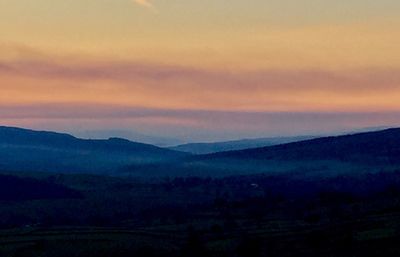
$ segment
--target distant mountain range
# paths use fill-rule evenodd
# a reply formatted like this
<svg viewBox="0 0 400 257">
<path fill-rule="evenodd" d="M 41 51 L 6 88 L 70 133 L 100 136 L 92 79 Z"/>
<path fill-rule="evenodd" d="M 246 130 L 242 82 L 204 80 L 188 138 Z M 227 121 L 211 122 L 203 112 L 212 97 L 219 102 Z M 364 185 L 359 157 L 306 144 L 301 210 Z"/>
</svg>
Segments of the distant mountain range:
<svg viewBox="0 0 400 257">
<path fill-rule="evenodd" d="M 311 139 L 307 137 L 282 138 L 258 140 L 245 140 L 213 144 L 205 146 L 200 144 L 197 150 L 186 145 L 193 152 L 201 152 L 219 149 L 229 149 L 246 146 L 250 147 L 262 144 L 276 144 L 270 146 L 220 152 L 208 154 L 193 154 L 176 151 L 185 147 L 183 146 L 167 149 L 117 138 L 113 138 L 105 140 L 86 140 L 77 138 L 70 135 L 51 132 L 44 132 L 8 127 L 0 127 L 0 171 L 33 171 L 51 172 L 109 174 L 125 176 L 154 177 L 197 176 L 224 176 L 254 174 L 274 174 L 288 173 L 301 175 L 324 176 L 343 174 L 344 175 L 373 172 L 400 170 L 400 129 L 389 129 L 373 132 L 357 133 L 349 135 Z M 289 141 L 297 141 L 284 144 Z"/>
<path fill-rule="evenodd" d="M 194 154 L 207 154 L 220 152 L 227 151 L 240 150 L 252 148 L 257 148 L 276 145 L 283 144 L 315 138 L 315 136 L 299 136 L 297 137 L 276 137 L 266 138 L 246 139 L 230 141 L 210 143 L 193 143 L 180 145 L 168 148 L 168 149 L 179 151 L 186 152 Z"/>
<path fill-rule="evenodd" d="M 107 139 L 113 137 L 123 138 L 131 141 L 144 143 L 146 144 L 150 144 L 161 147 L 166 147 L 184 143 L 185 141 L 179 139 L 159 136 L 148 135 L 140 133 L 130 130 L 86 130 L 84 131 L 79 131 L 72 133 L 75 136 L 85 139 Z"/>
<path fill-rule="evenodd" d="M 114 138 L 106 140 L 86 140 L 77 138 L 70 135 L 43 131 L 38 131 L 9 127 L 0 127 L 0 169 L 5 170 L 34 171 L 73 172 L 103 173 L 116 171 L 120 167 L 131 164 L 139 164 L 163 162 L 182 157 L 186 155 L 184 153 L 158 147 L 151 145 L 133 142 L 124 139 Z"/>
</svg>

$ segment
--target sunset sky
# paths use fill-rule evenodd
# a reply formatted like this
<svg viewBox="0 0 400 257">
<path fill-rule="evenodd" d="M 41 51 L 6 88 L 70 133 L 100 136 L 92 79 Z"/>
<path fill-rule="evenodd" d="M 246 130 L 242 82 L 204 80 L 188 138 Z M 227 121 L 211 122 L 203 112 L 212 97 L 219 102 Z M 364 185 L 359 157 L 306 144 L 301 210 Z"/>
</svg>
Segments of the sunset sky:
<svg viewBox="0 0 400 257">
<path fill-rule="evenodd" d="M 400 0 L 246 0 L 152 0 L 0 0 L 0 124 L 5 125 L 72 132 L 88 130 L 131 130 L 145 134 L 177 138 L 187 141 L 203 140 L 207 141 L 249 137 L 326 133 L 378 126 L 400 126 Z"/>
</svg>

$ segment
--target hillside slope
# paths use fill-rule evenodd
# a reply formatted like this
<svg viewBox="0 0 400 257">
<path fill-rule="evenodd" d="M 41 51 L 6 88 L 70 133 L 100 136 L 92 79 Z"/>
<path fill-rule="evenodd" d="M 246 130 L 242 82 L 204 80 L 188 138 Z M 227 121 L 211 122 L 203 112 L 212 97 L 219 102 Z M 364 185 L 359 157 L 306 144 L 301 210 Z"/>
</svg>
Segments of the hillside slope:
<svg viewBox="0 0 400 257">
<path fill-rule="evenodd" d="M 375 132 L 370 132 L 341 136 L 320 138 L 281 145 L 237 151 L 224 152 L 201 156 L 198 158 L 207 159 L 218 159 L 222 158 L 235 159 L 279 160 L 326 160 L 328 159 L 355 162 L 371 162 L 396 163 L 400 163 L 400 128 L 394 128 Z"/>
<path fill-rule="evenodd" d="M 247 139 L 228 141 L 223 142 L 207 143 L 193 143 L 180 145 L 168 148 L 170 149 L 195 154 L 207 154 L 220 152 L 227 151 L 240 150 L 252 148 L 257 148 L 283 144 L 300 141 L 311 139 L 316 137 L 308 136 L 299 136 L 297 137 L 287 137 L 265 138 Z"/>
<path fill-rule="evenodd" d="M 178 168 L 169 169 L 171 173 L 175 174 L 179 171 L 181 175 L 194 176 L 225 176 L 255 174 L 280 174 L 284 173 L 302 177 L 310 175 L 323 177 L 340 175 L 351 176 L 363 173 L 373 173 L 383 171 L 393 171 L 400 170 L 400 129 L 388 129 L 382 131 L 362 133 L 332 137 L 327 137 L 280 145 L 235 151 L 222 152 L 204 155 L 191 156 Z"/>
<path fill-rule="evenodd" d="M 100 173 L 116 171 L 122 166 L 136 163 L 140 164 L 161 162 L 179 158 L 186 155 L 186 154 L 145 144 L 132 142 L 124 139 L 113 138 L 106 140 L 85 140 L 76 138 L 70 135 L 51 132 L 37 131 L 17 128 L 5 127 L 0 127 L 0 169 L 7 170 L 40 171 L 69 172 L 93 172 Z"/>
</svg>

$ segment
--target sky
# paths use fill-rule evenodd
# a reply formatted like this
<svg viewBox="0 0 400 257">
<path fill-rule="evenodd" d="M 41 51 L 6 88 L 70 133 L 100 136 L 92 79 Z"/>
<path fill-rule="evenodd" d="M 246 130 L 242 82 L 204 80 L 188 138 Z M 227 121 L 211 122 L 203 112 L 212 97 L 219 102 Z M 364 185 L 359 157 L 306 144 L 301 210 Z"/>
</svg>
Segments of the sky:
<svg viewBox="0 0 400 257">
<path fill-rule="evenodd" d="M 242 138 L 330 133 L 367 127 L 386 126 L 400 126 L 400 0 L 340 0 L 336 1 L 316 0 L 135 0 L 0 0 L 0 124 L 4 125 L 71 132 L 102 130 L 123 130 L 158 136 L 178 138 L 184 141 L 211 141 Z"/>
</svg>

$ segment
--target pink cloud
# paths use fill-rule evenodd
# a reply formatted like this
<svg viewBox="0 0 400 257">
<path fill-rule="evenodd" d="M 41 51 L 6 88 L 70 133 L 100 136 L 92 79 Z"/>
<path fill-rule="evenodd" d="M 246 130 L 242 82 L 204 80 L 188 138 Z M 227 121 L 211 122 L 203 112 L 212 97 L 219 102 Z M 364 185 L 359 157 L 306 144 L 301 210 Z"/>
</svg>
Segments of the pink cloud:
<svg viewBox="0 0 400 257">
<path fill-rule="evenodd" d="M 356 70 L 330 71 L 326 70 L 280 70 L 236 71 L 205 69 L 137 62 L 122 62 L 106 61 L 102 62 L 82 61 L 77 63 L 42 61 L 0 61 L 0 75 L 15 75 L 48 80 L 54 79 L 59 80 L 84 81 L 113 81 L 128 85 L 139 81 L 155 87 L 164 88 L 176 88 L 178 84 L 186 84 L 186 88 L 194 88 L 217 91 L 236 90 L 284 91 L 288 92 L 300 90 L 322 90 L 334 92 L 356 92 L 360 90 L 375 91 L 382 91 L 400 89 L 400 71 L 396 69 L 380 69 L 376 68 Z"/>
</svg>

